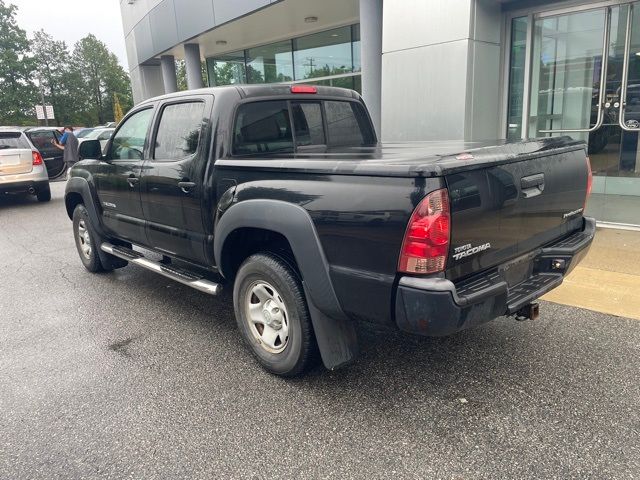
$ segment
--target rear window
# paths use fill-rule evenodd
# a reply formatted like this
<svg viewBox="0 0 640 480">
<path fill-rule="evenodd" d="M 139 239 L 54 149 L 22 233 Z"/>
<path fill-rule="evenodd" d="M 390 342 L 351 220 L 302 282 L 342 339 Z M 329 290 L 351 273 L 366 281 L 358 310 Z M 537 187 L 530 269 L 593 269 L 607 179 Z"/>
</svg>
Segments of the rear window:
<svg viewBox="0 0 640 480">
<path fill-rule="evenodd" d="M 292 114 L 295 131 L 296 146 L 326 145 L 322 115 L 322 108 L 320 102 L 294 102 L 292 105 Z"/>
<path fill-rule="evenodd" d="M 354 102 L 332 101 L 325 101 L 325 107 L 329 145 L 333 147 L 340 146 L 359 146 L 372 145 L 374 142 L 374 136 L 372 131 L 365 111 L 361 104 Z"/>
<path fill-rule="evenodd" d="M 28 141 L 24 138 L 22 133 L 18 132 L 0 132 L 0 149 L 30 149 L 31 147 Z"/>
<path fill-rule="evenodd" d="M 263 153 L 286 152 L 293 152 L 293 140 L 287 101 L 266 101 L 244 104 L 239 107 L 234 129 L 233 153 L 237 155 L 246 155 Z"/>
</svg>

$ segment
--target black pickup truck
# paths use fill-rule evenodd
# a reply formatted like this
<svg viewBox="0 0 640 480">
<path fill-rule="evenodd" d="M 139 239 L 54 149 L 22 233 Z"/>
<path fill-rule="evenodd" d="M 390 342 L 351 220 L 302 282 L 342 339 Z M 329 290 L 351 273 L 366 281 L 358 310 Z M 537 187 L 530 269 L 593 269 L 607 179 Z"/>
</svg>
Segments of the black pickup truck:
<svg viewBox="0 0 640 480">
<path fill-rule="evenodd" d="M 565 137 L 492 144 L 455 142 L 380 144 L 360 95 L 345 89 L 297 85 L 257 85 L 203 89 L 153 98 L 135 107 L 118 126 L 103 155 L 98 142 L 85 141 L 66 187 L 65 201 L 80 258 L 90 272 L 107 271 L 133 263 L 212 295 L 219 293 L 224 284 L 232 286 L 237 327 L 261 365 L 271 372 L 286 376 L 301 374 L 319 354 L 328 369 L 353 361 L 358 350 L 355 321 L 372 322 L 420 335 L 448 335 L 507 314 L 521 320 L 538 316 L 536 299 L 558 285 L 587 252 L 595 233 L 595 220 L 582 216 L 592 180 L 585 144 Z"/>
</svg>

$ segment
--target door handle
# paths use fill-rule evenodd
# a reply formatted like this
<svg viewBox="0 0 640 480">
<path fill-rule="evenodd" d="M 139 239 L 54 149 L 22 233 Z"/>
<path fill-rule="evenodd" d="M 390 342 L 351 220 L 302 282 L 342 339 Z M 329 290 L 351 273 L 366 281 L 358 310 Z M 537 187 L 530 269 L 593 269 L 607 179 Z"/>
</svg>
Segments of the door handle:
<svg viewBox="0 0 640 480">
<path fill-rule="evenodd" d="M 521 178 L 521 186 L 522 192 L 525 198 L 529 198 L 534 197 L 541 194 L 544 189 L 545 185 L 544 174 L 540 173 L 524 177 Z"/>
<path fill-rule="evenodd" d="M 133 188 L 139 181 L 139 178 L 135 177 L 128 177 L 127 180 L 129 186 Z"/>
<path fill-rule="evenodd" d="M 189 181 L 180 181 L 182 182 L 178 182 L 178 185 L 181 190 L 186 194 L 190 193 L 190 191 L 197 185 L 193 182 Z"/>
</svg>

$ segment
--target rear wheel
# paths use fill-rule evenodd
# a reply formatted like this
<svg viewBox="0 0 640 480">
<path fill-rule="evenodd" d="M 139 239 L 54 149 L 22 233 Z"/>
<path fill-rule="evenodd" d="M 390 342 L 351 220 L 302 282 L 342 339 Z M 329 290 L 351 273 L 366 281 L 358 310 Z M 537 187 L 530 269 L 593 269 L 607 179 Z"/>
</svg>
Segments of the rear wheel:
<svg viewBox="0 0 640 480">
<path fill-rule="evenodd" d="M 296 273 L 279 257 L 269 254 L 257 254 L 248 258 L 239 269 L 234 286 L 234 308 L 239 330 L 260 364 L 271 373 L 289 377 L 299 375 L 317 359 L 317 349 L 302 285 Z"/>
<path fill-rule="evenodd" d="M 51 199 L 51 191 L 49 186 L 48 185 L 45 187 L 43 187 L 38 190 L 36 194 L 37 200 L 40 202 L 49 202 Z"/>
<path fill-rule="evenodd" d="M 90 221 L 88 213 L 84 205 L 80 204 L 74 209 L 73 216 L 73 229 L 75 241 L 78 253 L 83 264 L 87 270 L 94 273 L 111 270 L 106 268 L 101 262 L 97 249 L 100 248 L 100 239 L 93 228 Z"/>
</svg>

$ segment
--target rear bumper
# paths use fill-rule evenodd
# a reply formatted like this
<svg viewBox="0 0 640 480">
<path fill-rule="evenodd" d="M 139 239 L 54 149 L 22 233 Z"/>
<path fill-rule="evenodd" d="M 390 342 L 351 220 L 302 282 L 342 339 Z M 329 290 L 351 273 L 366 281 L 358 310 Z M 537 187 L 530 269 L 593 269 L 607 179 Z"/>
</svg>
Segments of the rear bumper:
<svg viewBox="0 0 640 480">
<path fill-rule="evenodd" d="M 0 193 L 28 192 L 30 187 L 37 191 L 44 188 L 48 187 L 49 183 L 47 171 L 45 165 L 39 165 L 33 167 L 32 171 L 24 174 L 0 175 Z"/>
<path fill-rule="evenodd" d="M 465 280 L 456 284 L 444 278 L 431 278 L 401 277 L 396 295 L 395 320 L 401 330 L 415 334 L 433 336 L 446 335 L 487 322 L 499 316 L 515 313 L 521 308 L 561 284 L 564 278 L 582 259 L 588 252 L 595 234 L 596 224 L 594 219 L 585 217 L 582 231 L 575 232 L 568 237 L 533 252 L 518 260 L 519 266 L 528 265 L 529 271 L 526 279 L 514 285 L 509 285 L 506 280 L 511 262 Z M 551 264 L 557 260 L 564 264 L 559 268 Z"/>
</svg>

